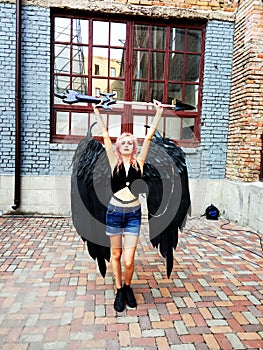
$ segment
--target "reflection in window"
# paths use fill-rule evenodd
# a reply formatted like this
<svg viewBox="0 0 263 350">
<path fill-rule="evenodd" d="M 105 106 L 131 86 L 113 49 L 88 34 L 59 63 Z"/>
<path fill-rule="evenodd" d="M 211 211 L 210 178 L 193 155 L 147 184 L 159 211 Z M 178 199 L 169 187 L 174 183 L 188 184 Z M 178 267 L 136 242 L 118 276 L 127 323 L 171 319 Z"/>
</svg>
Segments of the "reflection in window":
<svg viewBox="0 0 263 350">
<path fill-rule="evenodd" d="M 182 101 L 183 87 L 183 85 L 181 84 L 172 84 L 172 83 L 168 85 L 168 103 L 171 104 L 175 104 L 176 102 L 176 100 Z"/>
<path fill-rule="evenodd" d="M 100 75 L 100 71 L 99 66 L 100 65 L 96 64 L 94 66 L 94 74 L 96 75 Z"/>
<path fill-rule="evenodd" d="M 55 72 L 58 73 L 70 73 L 70 46 L 68 45 L 57 44 L 56 46 L 55 44 Z"/>
<path fill-rule="evenodd" d="M 171 28 L 170 33 L 170 50 L 179 51 L 184 51 L 186 34 L 185 33 L 185 29 L 177 28 Z"/>
<path fill-rule="evenodd" d="M 85 136 L 87 134 L 88 126 L 88 122 L 87 124 L 88 119 L 88 115 L 85 113 L 72 113 L 71 118 L 71 134 L 77 135 L 81 135 Z"/>
<path fill-rule="evenodd" d="M 72 28 L 72 33 L 73 37 L 72 40 L 74 43 L 83 44 L 88 44 L 88 40 L 89 36 L 88 35 L 89 31 L 88 24 L 89 26 L 89 22 L 88 20 L 78 19 L 73 19 Z"/>
<path fill-rule="evenodd" d="M 59 111 L 61 112 L 57 112 L 56 119 L 56 134 L 68 135 L 69 133 L 69 113 L 67 112 L 63 112 Z"/>
<path fill-rule="evenodd" d="M 183 54 L 179 54 L 171 53 L 170 55 L 169 74 L 169 79 L 172 80 L 182 81 L 183 80 L 184 66 L 184 56 Z"/>
<path fill-rule="evenodd" d="M 185 80 L 188 81 L 197 82 L 199 79 L 199 73 L 200 59 L 200 55 L 187 55 L 186 58 L 186 73 Z"/>
<path fill-rule="evenodd" d="M 93 21 L 93 45 L 104 45 L 108 46 L 109 42 L 109 22 L 105 21 Z"/>
<path fill-rule="evenodd" d="M 134 48 L 148 48 L 149 44 L 149 26 L 143 25 L 135 24 L 134 33 Z"/>
<path fill-rule="evenodd" d="M 186 85 L 185 88 L 185 103 L 190 104 L 192 106 L 197 106 L 198 104 L 198 99 L 199 85 Z"/>
<path fill-rule="evenodd" d="M 190 140 L 194 138 L 194 118 L 183 118 L 182 133 L 182 138 L 186 140 Z"/>
<path fill-rule="evenodd" d="M 181 119 L 177 117 L 167 117 L 166 120 L 166 136 L 173 139 L 180 139 L 181 120 Z"/>
<path fill-rule="evenodd" d="M 55 28 L 54 37 L 56 42 L 70 42 L 71 23 L 71 20 L 68 18 L 55 17 Z"/>
</svg>

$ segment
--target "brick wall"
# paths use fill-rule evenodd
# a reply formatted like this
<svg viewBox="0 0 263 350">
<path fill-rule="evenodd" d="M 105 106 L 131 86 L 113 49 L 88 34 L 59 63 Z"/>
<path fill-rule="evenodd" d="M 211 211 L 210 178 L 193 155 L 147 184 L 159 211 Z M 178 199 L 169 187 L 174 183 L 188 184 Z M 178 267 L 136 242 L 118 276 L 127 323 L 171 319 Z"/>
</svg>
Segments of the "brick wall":
<svg viewBox="0 0 263 350">
<path fill-rule="evenodd" d="M 118 2 L 147 6 L 164 6 L 179 7 L 189 9 L 198 9 L 211 11 L 220 9 L 231 12 L 236 8 L 237 1 L 220 0 L 158 0 L 115 0 Z"/>
<path fill-rule="evenodd" d="M 50 18 L 49 10 L 38 8 L 24 7 L 22 14 L 22 79 L 21 99 L 22 103 L 21 108 L 21 170 L 23 174 L 40 174 L 44 175 L 49 173 L 50 155 L 49 157 L 50 123 Z M 15 19 L 15 6 L 10 4 L 1 4 L 1 42 L 0 49 L 1 69 L 0 73 L 3 98 L 0 99 L 0 107 L 2 112 L 0 118 L 2 168 L 1 169 L 1 174 L 14 174 L 14 168 L 15 116 L 15 34 L 16 30 Z"/>
<path fill-rule="evenodd" d="M 238 9 L 236 16 L 236 26 L 234 42 L 233 70 L 230 112 L 230 116 L 228 140 L 228 150 L 226 176 L 228 179 L 246 181 L 246 182 L 259 180 L 262 143 L 261 138 L 263 130 L 263 26 L 263 4 L 257 0 L 244 0 Z"/>
<path fill-rule="evenodd" d="M 1 65 L 0 74 L 1 87 L 0 110 L 0 143 L 1 165 L 1 173 L 7 173 L 12 171 L 14 166 L 15 158 L 14 146 L 15 138 L 15 79 L 13 78 L 15 75 L 16 30 L 15 13 L 15 6 L 8 4 L 2 4 L 0 12 L 0 67 Z"/>
<path fill-rule="evenodd" d="M 229 114 L 229 107 L 231 80 L 234 26 L 233 23 L 218 21 L 209 21 L 206 30 L 206 41 L 205 52 L 202 112 L 201 118 L 202 122 L 201 131 L 201 145 L 202 155 L 200 168 L 202 177 L 221 179 L 225 178 L 226 151 Z"/>
</svg>

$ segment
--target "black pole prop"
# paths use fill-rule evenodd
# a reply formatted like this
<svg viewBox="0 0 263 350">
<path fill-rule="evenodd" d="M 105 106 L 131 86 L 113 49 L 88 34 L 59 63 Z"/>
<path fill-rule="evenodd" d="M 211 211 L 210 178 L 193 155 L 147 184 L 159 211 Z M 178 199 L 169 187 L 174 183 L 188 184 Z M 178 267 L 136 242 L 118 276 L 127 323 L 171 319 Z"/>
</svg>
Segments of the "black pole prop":
<svg viewBox="0 0 263 350">
<path fill-rule="evenodd" d="M 128 101 L 114 100 L 112 97 L 115 95 L 112 93 L 108 93 L 102 94 L 98 97 L 90 96 L 81 94 L 76 91 L 72 90 L 68 90 L 67 95 L 66 93 L 62 94 L 55 94 L 55 96 L 62 99 L 64 103 L 72 104 L 80 102 L 84 102 L 98 104 L 102 102 L 101 107 L 105 109 L 111 109 L 110 105 L 116 104 L 137 105 L 154 106 L 154 104 L 150 102 Z M 176 99 L 176 103 L 174 105 L 168 104 L 162 104 L 162 107 L 167 108 L 172 108 L 176 111 L 187 110 L 194 110 L 196 107 L 184 103 Z"/>
</svg>

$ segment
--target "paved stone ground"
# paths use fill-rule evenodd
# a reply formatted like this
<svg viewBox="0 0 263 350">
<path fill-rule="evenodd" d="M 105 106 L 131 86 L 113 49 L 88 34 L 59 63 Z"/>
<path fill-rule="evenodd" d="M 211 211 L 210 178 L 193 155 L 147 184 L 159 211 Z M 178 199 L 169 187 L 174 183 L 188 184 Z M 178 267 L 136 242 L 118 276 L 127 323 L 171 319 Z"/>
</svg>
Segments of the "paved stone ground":
<svg viewBox="0 0 263 350">
<path fill-rule="evenodd" d="M 0 222 L 1 235 L 0 248 L 0 345 L 1 350 L 48 349 L 113 349 L 148 350 L 152 349 L 171 350 L 263 349 L 263 253 L 259 238 L 255 233 L 234 230 L 239 228 L 231 224 L 221 227 L 225 220 L 208 221 L 204 218 L 188 221 L 186 230 L 180 234 L 179 245 L 175 253 L 175 265 L 170 279 L 166 278 L 164 261 L 152 247 L 147 237 L 147 222 L 143 223 L 142 232 L 137 252 L 133 287 L 138 303 L 137 310 L 126 310 L 118 315 L 113 308 L 114 294 L 110 263 L 105 280 L 100 276 L 94 262 L 89 257 L 84 246 L 75 231 L 70 218 L 53 218 L 1 217 Z"/>
</svg>

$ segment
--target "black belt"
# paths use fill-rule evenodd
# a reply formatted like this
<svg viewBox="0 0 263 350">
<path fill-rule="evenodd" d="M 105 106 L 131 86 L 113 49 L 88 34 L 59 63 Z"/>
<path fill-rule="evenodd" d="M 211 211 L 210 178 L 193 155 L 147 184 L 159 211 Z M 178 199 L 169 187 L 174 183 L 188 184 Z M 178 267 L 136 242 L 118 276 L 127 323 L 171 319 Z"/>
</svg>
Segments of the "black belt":
<svg viewBox="0 0 263 350">
<path fill-rule="evenodd" d="M 139 199 L 138 198 L 137 196 L 135 199 L 127 201 L 119 199 L 119 198 L 114 195 L 111 197 L 123 204 L 127 204 L 135 202 Z"/>
</svg>

